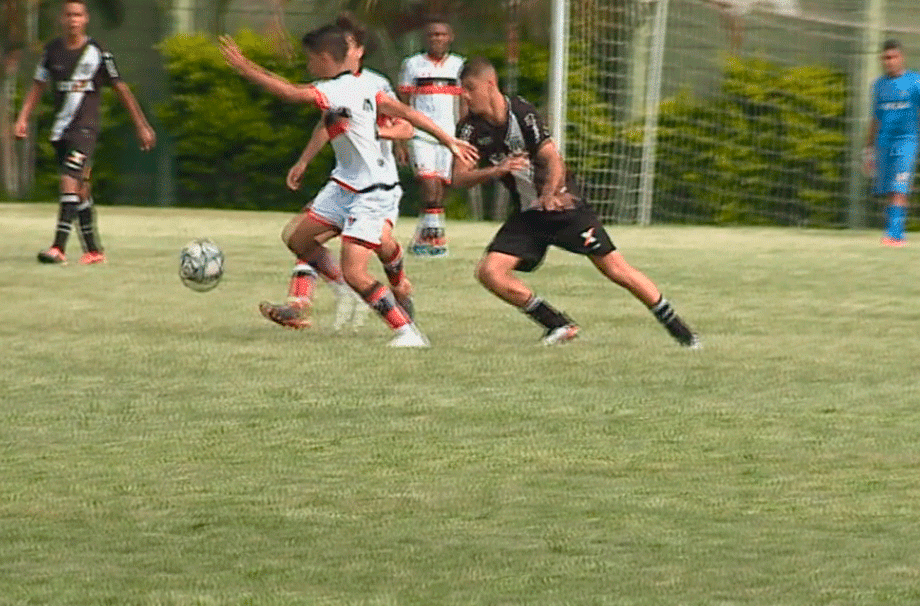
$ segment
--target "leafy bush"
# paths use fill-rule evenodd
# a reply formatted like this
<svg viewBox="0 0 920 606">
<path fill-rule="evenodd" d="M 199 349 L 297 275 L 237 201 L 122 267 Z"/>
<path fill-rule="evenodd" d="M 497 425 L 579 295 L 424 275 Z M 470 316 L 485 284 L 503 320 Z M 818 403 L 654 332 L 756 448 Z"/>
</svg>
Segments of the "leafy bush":
<svg viewBox="0 0 920 606">
<path fill-rule="evenodd" d="M 846 84 L 844 75 L 823 66 L 805 66 L 781 68 L 759 59 L 743 60 L 734 57 L 726 63 L 721 97 L 713 100 L 699 99 L 684 91 L 660 105 L 654 209 L 655 220 L 699 220 L 714 223 L 765 223 L 816 226 L 837 226 L 843 224 L 846 210 L 845 191 L 847 142 L 845 128 Z"/>
<path fill-rule="evenodd" d="M 157 106 L 157 114 L 174 142 L 177 170 L 177 200 L 180 205 L 251 209 L 295 210 L 303 206 L 303 197 L 287 191 L 284 181 L 288 168 L 295 162 L 309 137 L 318 116 L 316 109 L 284 102 L 243 80 L 225 64 L 213 40 L 203 34 L 173 36 L 159 46 L 165 59 L 171 90 L 170 98 Z M 264 67 L 292 81 L 301 80 L 305 74 L 303 58 L 290 60 L 279 57 L 269 39 L 244 30 L 235 38 L 245 54 Z M 303 179 L 302 190 L 315 191 L 325 182 L 332 167 L 332 153 L 328 145 L 311 164 Z"/>
</svg>

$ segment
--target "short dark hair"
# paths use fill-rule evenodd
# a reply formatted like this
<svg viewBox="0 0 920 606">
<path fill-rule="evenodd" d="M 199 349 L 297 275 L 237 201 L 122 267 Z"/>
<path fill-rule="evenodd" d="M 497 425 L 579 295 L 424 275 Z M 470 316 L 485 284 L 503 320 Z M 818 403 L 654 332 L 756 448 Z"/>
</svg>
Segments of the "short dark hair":
<svg viewBox="0 0 920 606">
<path fill-rule="evenodd" d="M 435 24 L 440 24 L 445 25 L 452 29 L 452 25 L 448 19 L 445 16 L 437 14 L 431 14 L 426 17 L 424 21 L 424 25 L 427 29 L 427 26 Z"/>
<path fill-rule="evenodd" d="M 477 77 L 489 72 L 495 72 L 495 67 L 487 58 L 480 56 L 474 57 L 466 61 L 459 75 L 459 79 L 462 80 L 468 77 Z"/>
<path fill-rule="evenodd" d="M 882 52 L 893 50 L 902 51 L 903 48 L 899 40 L 892 38 L 884 41 L 882 48 Z"/>
<path fill-rule="evenodd" d="M 367 27 L 358 21 L 350 11 L 342 11 L 337 17 L 335 21 L 335 25 L 354 38 L 356 44 L 365 49 L 365 56 L 369 55 L 377 49 L 377 40 L 373 33 L 369 31 Z"/>
<path fill-rule="evenodd" d="M 325 52 L 329 54 L 335 61 L 340 62 L 344 61 L 348 48 L 348 43 L 346 37 L 346 32 L 339 27 L 334 25 L 326 25 L 309 32 L 304 35 L 302 39 L 302 44 L 309 52 L 318 54 Z"/>
</svg>

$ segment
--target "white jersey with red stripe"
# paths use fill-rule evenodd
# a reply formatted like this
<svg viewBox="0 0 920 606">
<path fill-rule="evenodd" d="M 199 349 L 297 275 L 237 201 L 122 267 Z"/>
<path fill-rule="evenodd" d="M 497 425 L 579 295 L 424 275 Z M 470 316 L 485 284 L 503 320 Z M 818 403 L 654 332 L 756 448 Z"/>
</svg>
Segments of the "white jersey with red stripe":
<svg viewBox="0 0 920 606">
<path fill-rule="evenodd" d="M 459 76 L 465 62 L 463 57 L 449 53 L 439 60 L 432 58 L 426 53 L 420 53 L 404 59 L 399 80 L 399 91 L 409 97 L 410 105 L 430 118 L 448 134 L 453 134 L 458 117 L 459 97 L 461 92 Z M 416 131 L 416 136 L 431 141 L 436 141 L 433 136 L 422 131 Z"/>
<path fill-rule="evenodd" d="M 399 183 L 384 157 L 383 150 L 377 137 L 377 95 L 381 93 L 377 79 L 344 72 L 334 78 L 315 82 L 312 85 L 318 93 L 318 105 L 321 110 L 336 158 L 336 165 L 331 174 L 331 179 L 348 189 L 359 192 L 378 188 L 391 189 Z"/>
</svg>

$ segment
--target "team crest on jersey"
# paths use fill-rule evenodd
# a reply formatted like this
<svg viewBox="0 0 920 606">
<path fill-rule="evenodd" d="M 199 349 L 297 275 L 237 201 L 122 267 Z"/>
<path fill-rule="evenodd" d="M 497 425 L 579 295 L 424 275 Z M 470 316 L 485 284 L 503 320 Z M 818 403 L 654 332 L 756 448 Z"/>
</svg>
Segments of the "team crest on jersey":
<svg viewBox="0 0 920 606">
<path fill-rule="evenodd" d="M 901 172 L 896 174 L 895 180 L 897 183 L 902 184 L 907 183 L 909 179 L 909 173 L 907 172 Z"/>
<path fill-rule="evenodd" d="M 460 131 L 459 138 L 468 142 L 471 138 L 473 133 L 473 127 L 469 124 L 464 124 Z"/>
</svg>

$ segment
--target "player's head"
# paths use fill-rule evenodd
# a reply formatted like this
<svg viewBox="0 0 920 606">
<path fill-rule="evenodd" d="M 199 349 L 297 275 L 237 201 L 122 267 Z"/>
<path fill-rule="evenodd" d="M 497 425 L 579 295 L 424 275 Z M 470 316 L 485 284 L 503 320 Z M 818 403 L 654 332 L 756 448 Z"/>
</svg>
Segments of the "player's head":
<svg viewBox="0 0 920 606">
<path fill-rule="evenodd" d="M 887 76 L 892 77 L 900 76 L 904 71 L 904 62 L 903 49 L 900 42 L 895 39 L 887 39 L 882 46 L 881 59 L 884 70 Z"/>
<path fill-rule="evenodd" d="M 427 53 L 431 56 L 437 58 L 443 57 L 449 51 L 453 38 L 453 33 L 452 28 L 445 18 L 438 16 L 431 16 L 426 21 L 425 27 L 426 47 Z"/>
<path fill-rule="evenodd" d="M 467 60 L 459 75 L 463 98 L 466 102 L 470 112 L 480 114 L 486 112 L 494 105 L 496 97 L 501 97 L 501 92 L 498 86 L 497 73 L 491 62 L 483 57 L 476 57 Z"/>
<path fill-rule="evenodd" d="M 348 51 L 346 59 L 346 67 L 353 71 L 360 71 L 364 57 L 369 55 L 376 49 L 376 43 L 367 28 L 354 18 L 352 14 L 346 11 L 339 14 L 334 24 L 345 32 L 348 45 Z"/>
<path fill-rule="evenodd" d="M 308 59 L 308 69 L 316 78 L 329 78 L 337 75 L 342 72 L 345 67 L 348 51 L 348 44 L 345 31 L 334 25 L 327 25 L 311 31 L 303 36 L 302 43 Z"/>
<path fill-rule="evenodd" d="M 84 35 L 89 19 L 88 9 L 85 0 L 65 0 L 62 4 L 60 20 L 65 35 L 69 37 L 80 37 Z"/>
</svg>

